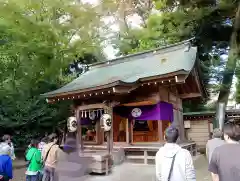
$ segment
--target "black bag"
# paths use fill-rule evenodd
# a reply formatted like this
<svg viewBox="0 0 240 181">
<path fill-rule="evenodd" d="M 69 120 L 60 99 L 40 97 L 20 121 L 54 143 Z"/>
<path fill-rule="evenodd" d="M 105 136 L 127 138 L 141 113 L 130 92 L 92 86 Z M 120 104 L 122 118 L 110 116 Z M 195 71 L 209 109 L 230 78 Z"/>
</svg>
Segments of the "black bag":
<svg viewBox="0 0 240 181">
<path fill-rule="evenodd" d="M 36 181 L 42 181 L 43 175 L 41 172 L 38 172 Z"/>
<path fill-rule="evenodd" d="M 168 177 L 168 179 L 166 180 L 170 181 L 171 175 L 172 173 L 175 160 L 176 155 L 176 153 L 173 157 L 170 169 Z"/>
</svg>

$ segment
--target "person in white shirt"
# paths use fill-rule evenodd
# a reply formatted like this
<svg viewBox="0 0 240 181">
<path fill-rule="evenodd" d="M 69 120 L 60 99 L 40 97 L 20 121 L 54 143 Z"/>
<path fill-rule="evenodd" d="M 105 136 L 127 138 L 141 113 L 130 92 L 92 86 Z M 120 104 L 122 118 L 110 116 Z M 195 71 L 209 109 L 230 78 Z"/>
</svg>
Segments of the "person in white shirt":
<svg viewBox="0 0 240 181">
<path fill-rule="evenodd" d="M 10 158 L 11 156 L 12 160 L 15 160 L 16 158 L 14 148 L 14 146 L 11 140 L 11 136 L 9 135 L 5 135 L 2 137 L 2 141 L 1 145 L 9 145 L 11 149 L 10 154 Z M 1 155 L 1 150 L 0 153 Z"/>
<path fill-rule="evenodd" d="M 157 153 L 155 158 L 156 170 L 156 175 L 157 181 L 196 181 L 196 176 L 194 167 L 192 157 L 189 151 L 180 147 L 176 142 L 179 136 L 179 133 L 177 128 L 170 126 L 170 127 L 166 129 L 165 134 L 166 144 L 162 147 L 161 147 Z"/>
</svg>

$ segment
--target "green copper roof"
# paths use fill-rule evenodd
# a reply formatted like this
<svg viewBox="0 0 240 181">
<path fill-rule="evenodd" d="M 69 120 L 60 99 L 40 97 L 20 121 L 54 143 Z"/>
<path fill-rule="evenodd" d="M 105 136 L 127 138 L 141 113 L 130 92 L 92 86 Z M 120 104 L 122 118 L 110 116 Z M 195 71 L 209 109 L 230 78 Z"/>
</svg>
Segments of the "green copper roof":
<svg viewBox="0 0 240 181">
<path fill-rule="evenodd" d="M 208 115 L 212 115 L 216 113 L 213 111 L 203 111 L 201 112 L 189 112 L 183 113 L 183 116 L 195 116 Z"/>
<path fill-rule="evenodd" d="M 76 79 L 61 88 L 51 92 L 44 94 L 44 96 L 50 97 L 58 94 L 67 93 L 74 91 L 80 91 L 85 89 L 94 88 L 98 86 L 102 86 L 114 83 L 120 81 L 124 83 L 133 83 L 142 79 L 154 76 L 158 76 L 179 71 L 186 71 L 188 74 L 192 69 L 195 63 L 196 57 L 197 47 L 191 47 L 189 41 L 185 41 L 180 43 L 157 49 L 149 51 L 122 57 L 106 62 L 98 63 L 90 66 L 90 70 L 81 75 Z"/>
<path fill-rule="evenodd" d="M 216 111 L 203 111 L 201 112 L 189 112 L 183 113 L 183 116 L 198 116 L 211 115 L 215 115 L 216 113 Z M 232 109 L 230 110 L 226 110 L 226 114 L 240 114 L 240 109 Z"/>
</svg>

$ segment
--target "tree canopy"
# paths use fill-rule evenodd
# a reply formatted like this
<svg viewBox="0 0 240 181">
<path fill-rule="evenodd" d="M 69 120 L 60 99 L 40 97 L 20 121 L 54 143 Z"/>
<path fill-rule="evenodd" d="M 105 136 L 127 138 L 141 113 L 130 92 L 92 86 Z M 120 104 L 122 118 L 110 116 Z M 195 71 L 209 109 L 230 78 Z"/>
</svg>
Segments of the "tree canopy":
<svg viewBox="0 0 240 181">
<path fill-rule="evenodd" d="M 238 8 L 238 2 L 234 0 L 209 1 L 203 0 L 185 0 L 181 1 L 175 0 L 154 0 L 153 7 L 146 12 L 148 17 L 145 16 L 145 21 L 140 28 L 128 28 L 125 32 L 121 31 L 119 37 L 113 41 L 115 46 L 120 50 L 118 55 L 124 55 L 142 51 L 166 45 L 195 37 L 195 41 L 193 42 L 198 48 L 198 59 L 200 60 L 202 76 L 203 81 L 210 93 L 220 91 L 219 97 L 224 94 L 228 98 L 233 76 L 229 75 L 235 73 L 235 67 L 230 69 L 228 68 L 224 69 L 226 65 L 226 59 L 224 62 L 221 57 L 224 51 L 226 52 L 229 46 L 231 48 L 230 52 L 237 49 L 231 45 L 231 36 L 236 23 L 239 20 L 235 20 Z M 184 104 L 187 111 L 197 111 L 205 109 L 206 100 L 202 102 L 198 102 L 199 107 L 192 106 L 191 101 L 186 101 Z M 141 2 L 140 0 L 136 0 L 135 2 Z M 226 98 L 223 102 L 227 102 Z M 232 39 L 236 39 L 236 36 Z M 217 69 L 216 67 L 222 67 Z"/>
<path fill-rule="evenodd" d="M 0 0 L 0 114 L 0 132 L 15 130 L 16 134 L 22 135 L 26 130 L 30 129 L 29 134 L 34 135 L 34 128 L 38 128 L 39 134 L 49 131 L 71 114 L 70 107 L 71 102 L 62 104 L 52 105 L 47 104 L 41 94 L 59 87 L 73 79 L 75 75 L 69 74 L 69 66 L 76 66 L 77 61 L 86 64 L 104 60 L 102 49 L 103 43 L 109 36 L 104 40 L 106 26 L 103 20 L 105 16 L 115 16 L 120 30 L 118 34 L 113 34 L 112 42 L 119 51 L 118 55 L 125 55 L 158 47 L 195 37 L 194 43 L 198 48 L 198 58 L 200 62 L 201 76 L 209 92 L 220 91 L 219 101 L 227 102 L 233 75 L 237 76 L 238 80 L 236 99 L 240 101 L 239 65 L 238 61 L 240 56 L 239 42 L 240 30 L 240 5 L 238 1 L 232 0 L 133 0 L 126 1 L 105 0 L 97 5 L 85 4 L 80 1 L 72 0 L 43 0 L 39 1 L 19 0 Z M 198 102 L 197 106 L 192 106 L 194 101 L 184 101 L 184 111 L 197 111 L 206 109 L 206 99 Z M 137 28 L 132 26 L 128 21 L 129 17 L 136 15 L 140 18 L 141 22 Z M 221 55 L 225 53 L 229 54 L 228 60 L 222 60 Z"/>
<path fill-rule="evenodd" d="M 73 78 L 71 75 L 67 75 L 64 70 L 76 59 L 84 59 L 85 63 L 92 63 L 92 61 L 101 61 L 96 59 L 88 59 L 85 55 L 91 54 L 98 58 L 102 56 L 100 29 L 101 21 L 101 16 L 95 7 L 71 0 L 43 0 L 39 1 L 19 0 L 1 0 L 0 3 L 0 97 L 0 122 L 1 132 L 13 130 L 20 130 L 19 134 L 27 129 L 32 129 L 28 132 L 35 134 L 33 128 L 39 127 L 39 132 L 44 132 L 53 129 L 59 122 L 64 120 L 70 113 L 69 108 L 69 104 L 50 105 L 46 104 L 45 99 L 39 95 L 57 88 Z"/>
</svg>

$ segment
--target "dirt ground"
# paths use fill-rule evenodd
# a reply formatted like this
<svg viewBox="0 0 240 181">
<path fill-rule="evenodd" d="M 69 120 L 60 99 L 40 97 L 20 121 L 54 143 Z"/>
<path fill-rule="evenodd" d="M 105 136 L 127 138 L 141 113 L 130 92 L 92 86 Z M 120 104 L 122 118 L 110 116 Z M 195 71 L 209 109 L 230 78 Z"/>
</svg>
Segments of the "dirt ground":
<svg viewBox="0 0 240 181">
<path fill-rule="evenodd" d="M 115 167 L 110 175 L 106 176 L 87 176 L 80 180 L 89 181 L 120 181 L 129 180 L 130 177 L 132 181 L 145 181 L 147 180 L 152 181 L 156 180 L 154 178 L 155 172 L 154 165 L 139 165 L 128 163 L 122 163 L 124 164 Z M 206 158 L 202 155 L 201 154 L 198 158 L 194 158 L 194 162 L 197 176 L 197 181 L 211 181 L 209 171 L 208 173 L 207 166 L 207 162 Z M 17 160 L 15 161 L 14 162 L 14 177 L 13 181 L 25 181 L 25 162 L 22 160 Z"/>
</svg>

